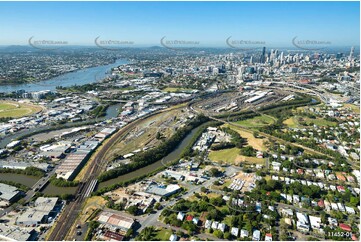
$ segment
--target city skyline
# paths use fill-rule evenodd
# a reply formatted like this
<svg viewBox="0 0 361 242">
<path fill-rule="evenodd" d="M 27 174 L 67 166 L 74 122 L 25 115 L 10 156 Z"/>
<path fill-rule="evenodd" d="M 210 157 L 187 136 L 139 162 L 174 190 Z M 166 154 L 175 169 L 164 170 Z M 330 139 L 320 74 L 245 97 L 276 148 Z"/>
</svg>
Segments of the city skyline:
<svg viewBox="0 0 361 242">
<path fill-rule="evenodd" d="M 68 45 L 93 46 L 96 37 L 104 40 L 125 41 L 133 42 L 133 47 L 159 46 L 161 38 L 165 37 L 170 40 L 195 41 L 199 43 L 196 47 L 226 47 L 226 39 L 230 37 L 235 40 L 263 42 L 267 48 L 278 47 L 293 47 L 292 40 L 295 39 L 312 41 L 329 42 L 328 46 L 359 46 L 359 2 L 228 2 L 224 3 L 210 2 L 108 2 L 104 3 L 92 2 L 45 2 L 39 3 L 11 2 L 0 2 L 0 22 L 4 23 L 2 31 L 3 35 L 0 41 L 0 45 L 28 45 L 29 38 L 40 40 L 65 41 Z"/>
</svg>

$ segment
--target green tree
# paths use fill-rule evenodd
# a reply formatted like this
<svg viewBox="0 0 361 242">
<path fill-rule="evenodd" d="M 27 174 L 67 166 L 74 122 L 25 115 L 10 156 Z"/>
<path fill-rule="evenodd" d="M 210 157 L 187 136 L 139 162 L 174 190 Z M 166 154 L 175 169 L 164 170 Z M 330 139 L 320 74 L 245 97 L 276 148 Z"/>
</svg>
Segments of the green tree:
<svg viewBox="0 0 361 242">
<path fill-rule="evenodd" d="M 217 237 L 218 238 L 223 238 L 223 232 L 219 230 L 215 230 L 213 233 L 213 235 Z"/>
<path fill-rule="evenodd" d="M 158 210 L 161 206 L 161 205 L 158 201 L 154 206 L 154 208 Z"/>
<path fill-rule="evenodd" d="M 222 173 L 216 168 L 214 167 L 210 169 L 210 174 L 211 176 L 216 177 L 220 175 Z"/>
<path fill-rule="evenodd" d="M 230 240 L 232 236 L 231 235 L 229 232 L 225 232 L 223 238 L 227 240 Z"/>
<path fill-rule="evenodd" d="M 241 148 L 240 154 L 246 156 L 251 157 L 256 155 L 256 150 L 251 146 L 248 146 Z"/>
<path fill-rule="evenodd" d="M 130 214 L 135 215 L 139 214 L 138 213 L 138 207 L 134 205 L 133 205 L 129 207 L 128 206 L 127 210 Z"/>
</svg>

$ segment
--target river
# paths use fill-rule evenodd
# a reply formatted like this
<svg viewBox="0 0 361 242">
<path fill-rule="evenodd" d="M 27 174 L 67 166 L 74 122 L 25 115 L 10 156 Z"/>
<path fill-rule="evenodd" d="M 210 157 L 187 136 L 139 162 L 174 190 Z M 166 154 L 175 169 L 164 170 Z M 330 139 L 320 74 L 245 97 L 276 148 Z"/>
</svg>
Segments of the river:
<svg viewBox="0 0 361 242">
<path fill-rule="evenodd" d="M 41 178 L 38 177 L 30 176 L 22 174 L 6 173 L 0 173 L 0 180 L 10 181 L 19 183 L 26 186 L 30 188 Z M 57 187 L 49 183 L 44 189 L 40 191 L 46 195 L 51 196 L 53 196 L 65 194 L 74 194 L 77 188 L 78 187 Z"/>
<path fill-rule="evenodd" d="M 26 186 L 30 188 L 31 187 L 41 178 L 33 176 L 29 176 L 22 174 L 4 173 L 0 173 L 0 180 L 10 181 L 19 183 Z"/>
<path fill-rule="evenodd" d="M 184 149 L 190 142 L 192 138 L 200 128 L 200 126 L 198 127 L 193 129 L 181 142 L 173 151 L 161 160 L 158 161 L 152 164 L 129 173 L 110 180 L 100 183 L 98 187 L 101 188 L 124 181 L 125 181 L 144 175 L 150 173 L 167 164 L 171 162 L 181 158 L 181 154 Z"/>
<path fill-rule="evenodd" d="M 106 111 L 106 115 L 104 117 L 105 120 L 113 118 L 118 116 L 121 110 L 121 107 L 124 105 L 120 103 L 116 104 L 114 104 L 109 106 Z"/>
<path fill-rule="evenodd" d="M 192 130 L 180 143 L 172 152 L 162 159 L 152 164 L 129 173 L 107 181 L 103 182 L 99 184 L 99 188 L 105 187 L 122 181 L 126 181 L 146 174 L 150 173 L 167 164 L 175 160 L 180 159 L 181 154 L 184 149 L 190 142 L 192 138 L 201 127 L 197 127 Z M 0 180 L 4 180 L 17 182 L 27 186 L 31 187 L 41 178 L 20 174 L 0 173 Z M 75 187 L 58 187 L 48 184 L 41 192 L 48 195 L 74 194 L 77 188 Z M 115 107 L 112 111 L 116 111 Z"/>
<path fill-rule="evenodd" d="M 111 64 L 94 67 L 83 69 L 76 71 L 67 73 L 50 79 L 32 83 L 26 84 L 1 85 L 0 86 L 0 92 L 12 92 L 20 90 L 24 90 L 28 92 L 31 92 L 44 90 L 48 90 L 55 91 L 57 86 L 61 86 L 66 87 L 74 85 L 82 85 L 96 82 L 101 80 L 108 76 L 111 68 L 130 63 L 128 61 L 123 59 L 120 59 L 115 62 Z"/>
</svg>

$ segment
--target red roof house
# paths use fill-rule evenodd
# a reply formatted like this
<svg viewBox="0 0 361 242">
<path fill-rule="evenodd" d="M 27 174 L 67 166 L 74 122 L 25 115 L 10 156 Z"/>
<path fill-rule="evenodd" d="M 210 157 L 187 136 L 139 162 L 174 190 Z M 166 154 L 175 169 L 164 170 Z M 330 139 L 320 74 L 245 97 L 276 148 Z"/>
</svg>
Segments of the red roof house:
<svg viewBox="0 0 361 242">
<path fill-rule="evenodd" d="M 341 223 L 340 222 L 339 226 L 342 230 L 346 231 L 350 231 L 348 232 L 352 231 L 351 227 L 348 225 Z"/>
<path fill-rule="evenodd" d="M 345 192 L 345 188 L 342 186 L 337 186 L 337 190 L 340 192 Z"/>
<path fill-rule="evenodd" d="M 322 199 L 317 203 L 319 207 L 324 208 L 325 207 L 324 202 Z"/>
</svg>

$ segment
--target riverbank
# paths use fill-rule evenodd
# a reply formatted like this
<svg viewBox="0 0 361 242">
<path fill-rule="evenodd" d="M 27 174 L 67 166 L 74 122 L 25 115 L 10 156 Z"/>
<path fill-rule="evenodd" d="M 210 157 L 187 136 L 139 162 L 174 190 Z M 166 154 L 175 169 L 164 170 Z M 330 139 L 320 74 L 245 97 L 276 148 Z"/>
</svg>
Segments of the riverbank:
<svg viewBox="0 0 361 242">
<path fill-rule="evenodd" d="M 61 86 L 66 87 L 74 85 L 82 85 L 97 82 L 105 78 L 110 75 L 109 71 L 113 68 L 122 65 L 127 64 L 130 62 L 124 59 L 120 59 L 111 64 L 104 65 L 82 69 L 64 74 L 56 77 L 45 80 L 23 84 L 14 84 L 0 85 L 0 92 L 10 93 L 11 92 L 15 92 L 21 90 L 25 90 L 28 92 L 33 92 L 37 91 L 46 90 L 55 91 L 57 86 Z"/>
<path fill-rule="evenodd" d="M 109 180 L 100 183 L 98 188 L 100 189 L 106 187 L 110 186 L 117 183 L 127 181 L 145 175 L 163 167 L 171 162 L 178 159 L 181 155 L 183 151 L 188 145 L 192 138 L 197 132 L 200 127 L 199 125 L 198 127 L 194 128 L 178 145 L 175 150 L 174 150 L 162 159 L 155 162 L 151 164 L 136 170 Z"/>
</svg>

